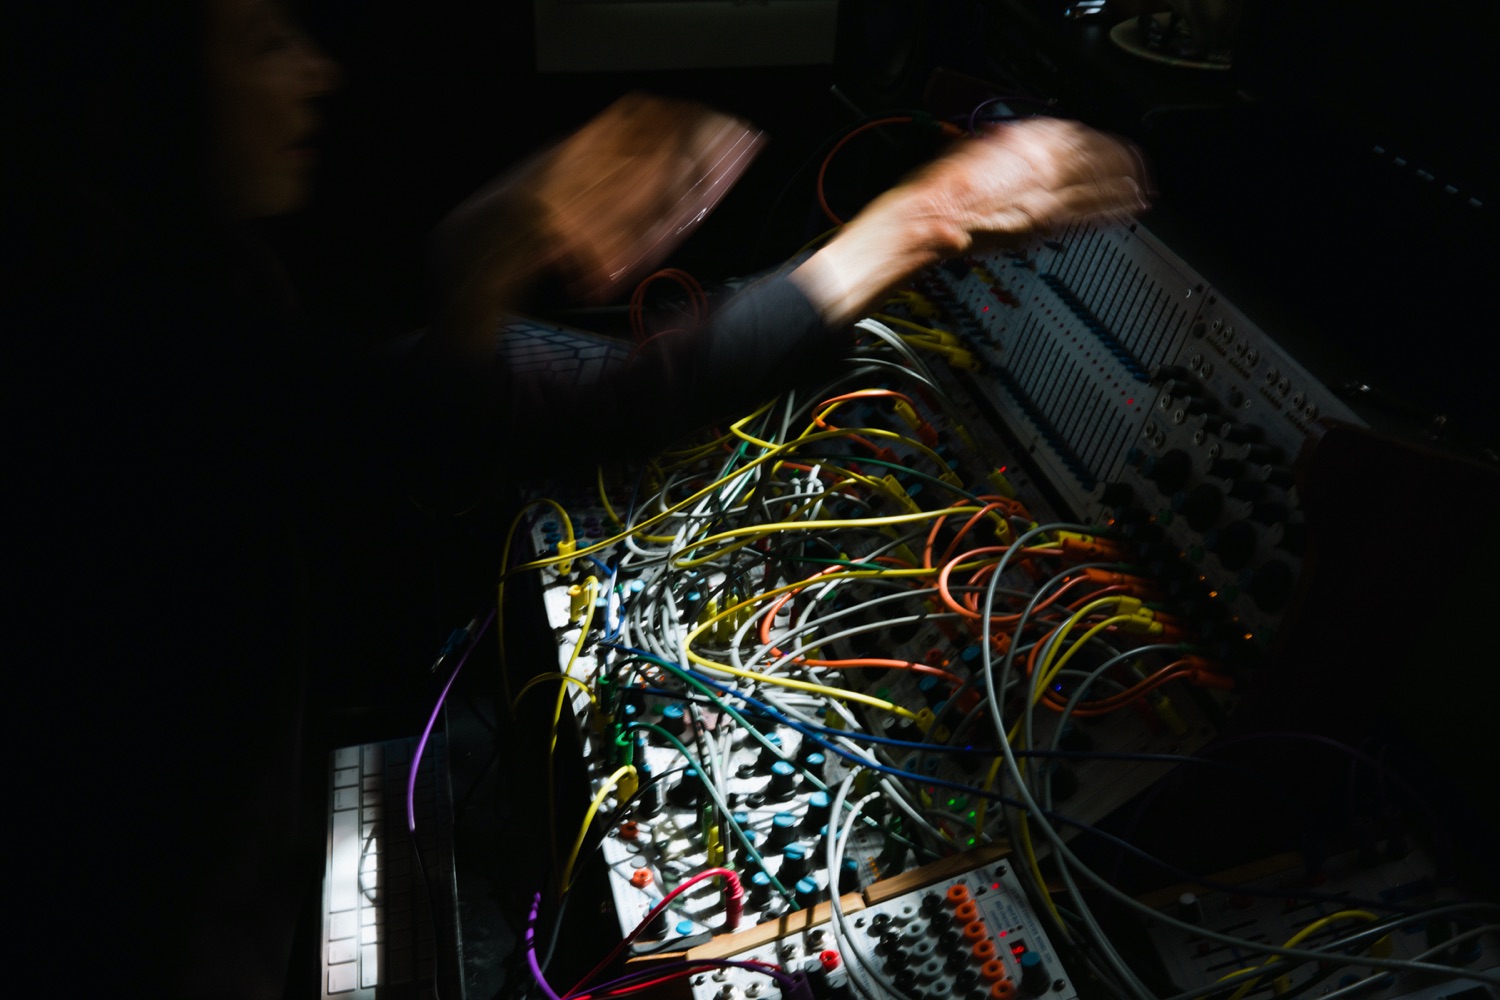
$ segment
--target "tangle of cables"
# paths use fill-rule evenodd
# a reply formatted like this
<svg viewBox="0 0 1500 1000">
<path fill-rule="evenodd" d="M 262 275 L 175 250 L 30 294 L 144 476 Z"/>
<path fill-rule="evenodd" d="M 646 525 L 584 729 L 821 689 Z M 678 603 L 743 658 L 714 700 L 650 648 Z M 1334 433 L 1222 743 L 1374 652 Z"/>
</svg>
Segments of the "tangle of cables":
<svg viewBox="0 0 1500 1000">
<path fill-rule="evenodd" d="M 508 560 L 502 579 L 540 570 L 559 643 L 559 670 L 536 677 L 510 703 L 547 684 L 554 735 L 572 718 L 593 776 L 593 798 L 577 834 L 552 826 L 554 907 L 600 857 L 624 925 L 622 943 L 570 989 L 553 988 L 529 930 L 530 969 L 552 1000 L 618 995 L 714 965 L 658 966 L 652 974 L 601 981 L 615 956 L 690 943 L 832 899 L 834 934 L 858 996 L 907 997 L 878 956 L 865 952 L 836 905 L 840 896 L 925 862 L 976 848 L 1009 849 L 1038 911 L 1104 992 L 1131 998 L 1158 995 L 1102 925 L 1100 905 L 1172 921 L 1116 888 L 1093 860 L 1101 852 L 1157 868 L 1162 881 L 1214 885 L 1094 825 L 1178 768 L 1220 768 L 1228 780 L 1254 782 L 1214 755 L 1207 718 L 1233 696 L 1235 679 L 1187 628 L 1165 589 L 1102 526 L 1060 522 L 1022 497 L 923 359 L 964 360 L 956 339 L 922 322 L 921 303 L 905 292 L 882 318 L 863 321 L 861 345 L 838 374 L 816 391 L 785 394 L 722 429 L 612 478 L 600 471 L 596 495 L 533 502 L 518 520 L 542 550 L 540 558 Z M 1379 900 L 1344 899 L 1316 929 L 1282 941 L 1233 941 L 1244 963 L 1189 995 L 1242 995 L 1288 968 L 1356 951 L 1370 968 L 1442 968 L 1443 959 L 1382 959 L 1372 943 L 1422 912 Z M 1497 915 L 1476 904 L 1454 915 L 1466 934 L 1494 923 Z M 790 991 L 787 970 L 738 964 Z M 1356 749 L 1334 747 L 1352 767 L 1382 767 Z"/>
</svg>

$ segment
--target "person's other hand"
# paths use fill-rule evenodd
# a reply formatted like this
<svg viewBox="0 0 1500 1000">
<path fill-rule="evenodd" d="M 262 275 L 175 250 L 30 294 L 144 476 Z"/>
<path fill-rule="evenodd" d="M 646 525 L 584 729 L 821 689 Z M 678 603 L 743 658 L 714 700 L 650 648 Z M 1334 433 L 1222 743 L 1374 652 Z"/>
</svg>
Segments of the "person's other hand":
<svg viewBox="0 0 1500 1000">
<path fill-rule="evenodd" d="M 966 253 L 975 241 L 991 236 L 1014 237 L 1049 231 L 1081 218 L 1121 211 L 1145 210 L 1145 165 L 1132 146 L 1071 121 L 1037 118 L 993 128 L 977 138 L 964 141 L 883 197 L 898 201 L 903 211 L 931 225 L 938 250 L 946 256 Z"/>
<path fill-rule="evenodd" d="M 760 134 L 742 121 L 695 104 L 633 93 L 619 100 L 543 158 L 535 168 L 530 193 L 540 211 L 537 255 L 562 273 L 575 296 L 594 301 L 606 299 L 655 264 L 691 232 L 745 168 L 761 145 Z"/>
<path fill-rule="evenodd" d="M 965 141 L 872 202 L 822 249 L 791 275 L 832 326 L 851 323 L 912 274 L 942 259 L 967 253 L 979 242 L 1001 242 L 1055 229 L 1075 220 L 1101 214 L 1145 209 L 1145 164 L 1131 146 L 1078 124 L 1054 119 L 1032 119 L 995 128 Z"/>
</svg>

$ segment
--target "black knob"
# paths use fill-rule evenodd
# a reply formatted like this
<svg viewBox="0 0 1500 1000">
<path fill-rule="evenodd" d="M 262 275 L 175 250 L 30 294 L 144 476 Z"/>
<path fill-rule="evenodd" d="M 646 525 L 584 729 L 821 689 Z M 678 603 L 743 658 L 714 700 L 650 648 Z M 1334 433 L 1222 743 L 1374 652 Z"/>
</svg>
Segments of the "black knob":
<svg viewBox="0 0 1500 1000">
<path fill-rule="evenodd" d="M 1236 443 L 1257 442 L 1263 439 L 1264 431 L 1260 426 L 1252 424 L 1227 421 L 1218 427 L 1217 434 L 1226 440 Z"/>
<path fill-rule="evenodd" d="M 1095 745 L 1094 738 L 1077 724 L 1067 723 L 1064 727 L 1059 741 L 1062 748 L 1071 751 L 1085 751 L 1092 750 Z"/>
<path fill-rule="evenodd" d="M 1158 367 L 1151 375 L 1151 382 L 1158 383 L 1169 381 L 1191 383 L 1194 378 L 1194 372 L 1183 366 L 1166 364 Z"/>
<path fill-rule="evenodd" d="M 767 838 L 767 846 L 772 849 L 780 848 L 790 843 L 796 839 L 796 818 L 791 812 L 778 812 L 773 816 L 771 826 Z"/>
<path fill-rule="evenodd" d="M 812 793 L 808 798 L 808 806 L 803 818 L 802 826 L 804 830 L 810 833 L 815 832 L 828 822 L 831 801 L 829 794 L 825 791 L 819 790 Z"/>
<path fill-rule="evenodd" d="M 643 768 L 641 786 L 641 791 L 634 807 L 636 813 L 639 818 L 651 818 L 657 815 L 665 805 L 666 784 L 662 781 L 652 780 L 649 768 Z"/>
<path fill-rule="evenodd" d="M 1074 770 L 1061 762 L 1053 766 L 1050 773 L 1052 795 L 1054 800 L 1058 802 L 1066 802 L 1076 794 L 1079 786 L 1079 781 Z"/>
<path fill-rule="evenodd" d="M 1267 483 L 1284 489 L 1292 486 L 1295 481 L 1295 474 L 1291 467 L 1279 464 L 1265 464 L 1260 471 L 1260 478 Z"/>
<path fill-rule="evenodd" d="M 1180 895 L 1178 902 L 1178 912 L 1181 919 L 1191 924 L 1201 924 L 1204 918 L 1203 905 L 1195 894 L 1191 892 L 1185 892 Z"/>
<path fill-rule="evenodd" d="M 701 802 L 704 785 L 698 771 L 694 768 L 689 768 L 683 772 L 681 778 L 667 791 L 667 799 L 674 806 L 685 809 L 696 808 Z"/>
<path fill-rule="evenodd" d="M 1295 580 L 1295 574 L 1287 564 L 1279 560 L 1274 560 L 1244 572 L 1241 577 L 1241 587 L 1251 596 L 1262 611 L 1273 613 L 1282 609 L 1290 597 Z"/>
<path fill-rule="evenodd" d="M 826 755 L 816 750 L 806 754 L 800 762 L 801 770 L 805 773 L 817 777 L 821 777 L 826 760 Z"/>
<path fill-rule="evenodd" d="M 802 845 L 797 843 L 787 844 L 782 853 L 782 865 L 778 875 L 783 884 L 790 880 L 797 880 L 808 874 L 809 866 L 808 850 Z"/>
<path fill-rule="evenodd" d="M 681 736 L 686 728 L 686 715 L 684 706 L 677 704 L 669 704 L 662 709 L 659 726 L 664 730 L 674 736 Z"/>
<path fill-rule="evenodd" d="M 1161 541 L 1165 536 L 1165 529 L 1159 524 L 1154 521 L 1144 521 L 1125 524 L 1120 529 L 1120 534 L 1127 540 L 1134 543 L 1152 543 Z"/>
<path fill-rule="evenodd" d="M 1250 467 L 1245 463 L 1235 459 L 1221 458 L 1213 461 L 1210 466 L 1211 474 L 1226 479 L 1233 479 L 1246 478 L 1250 473 Z"/>
<path fill-rule="evenodd" d="M 764 909 L 771 900 L 772 888 L 770 876 L 764 870 L 757 870 L 750 875 L 749 904 L 756 909 Z"/>
<path fill-rule="evenodd" d="M 1134 491 L 1130 484 L 1122 482 L 1107 482 L 1096 488 L 1096 496 L 1100 503 L 1110 507 L 1120 507 L 1130 504 L 1134 497 Z"/>
<path fill-rule="evenodd" d="M 1190 579 L 1193 575 L 1192 568 L 1174 555 L 1151 559 L 1146 563 L 1147 575 L 1159 583 L 1165 582 L 1170 585 Z"/>
<path fill-rule="evenodd" d="M 1192 460 L 1186 452 L 1179 449 L 1173 449 L 1162 455 L 1148 457 L 1143 464 L 1142 469 L 1147 478 L 1155 482 L 1162 492 L 1169 494 L 1177 491 L 1185 485 L 1192 470 Z"/>
<path fill-rule="evenodd" d="M 755 863 L 748 847 L 737 837 L 730 840 L 731 852 L 737 866 L 741 868 L 749 868 Z M 744 830 L 744 836 L 751 846 L 755 845 L 758 839 L 758 833 L 753 830 Z"/>
<path fill-rule="evenodd" d="M 757 762 L 763 768 L 770 768 L 774 763 L 785 759 L 782 754 L 783 742 L 779 736 L 772 734 L 767 737 L 768 745 L 762 745 Z"/>
<path fill-rule="evenodd" d="M 1266 495 L 1268 491 L 1267 485 L 1255 479 L 1236 479 L 1227 484 L 1226 491 L 1230 496 L 1243 500 L 1256 500 Z"/>
<path fill-rule="evenodd" d="M 1046 991 L 1051 983 L 1051 977 L 1037 952 L 1029 950 L 1020 956 L 1021 980 L 1020 989 L 1028 995 L 1036 996 Z"/>
<path fill-rule="evenodd" d="M 844 894 L 859 891 L 859 865 L 857 861 L 851 858 L 845 858 L 840 868 L 838 883 L 840 893 Z"/>
<path fill-rule="evenodd" d="M 892 837 L 887 839 L 885 846 L 877 859 L 877 867 L 887 870 L 902 870 L 907 856 L 907 845 Z"/>
<path fill-rule="evenodd" d="M 1251 511 L 1251 518 L 1260 523 L 1269 526 L 1285 522 L 1291 510 L 1286 504 L 1274 501 L 1268 501 L 1255 504 Z"/>
<path fill-rule="evenodd" d="M 1217 408 L 1216 402 L 1208 397 L 1199 395 L 1188 395 L 1179 398 L 1176 405 L 1187 413 L 1196 415 L 1211 412 Z"/>
<path fill-rule="evenodd" d="M 767 789 L 769 795 L 777 799 L 783 799 L 789 796 L 794 790 L 796 778 L 796 768 L 790 761 L 780 760 L 771 765 L 771 774 Z"/>
<path fill-rule="evenodd" d="M 1281 448 L 1274 445 L 1252 444 L 1246 448 L 1246 461 L 1257 464 L 1270 464 L 1282 461 L 1284 454 Z"/>
<path fill-rule="evenodd" d="M 1207 530 L 1216 521 L 1223 506 L 1223 493 L 1216 487 L 1207 483 L 1202 483 L 1188 491 L 1175 494 L 1172 501 L 1172 508 L 1184 517 L 1193 529 L 1200 532 Z"/>
<path fill-rule="evenodd" d="M 1237 570 L 1248 564 L 1256 549 L 1257 531 L 1252 525 L 1244 521 L 1235 521 L 1219 529 L 1209 531 L 1204 538 L 1204 544 L 1207 549 L 1217 555 L 1221 563 L 1230 570 Z"/>
</svg>

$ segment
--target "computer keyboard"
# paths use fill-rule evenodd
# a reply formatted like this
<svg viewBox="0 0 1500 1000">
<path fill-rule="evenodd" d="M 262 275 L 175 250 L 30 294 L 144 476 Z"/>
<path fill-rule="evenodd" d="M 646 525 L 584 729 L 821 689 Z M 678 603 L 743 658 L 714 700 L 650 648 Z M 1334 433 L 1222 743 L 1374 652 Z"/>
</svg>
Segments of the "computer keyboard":
<svg viewBox="0 0 1500 1000">
<path fill-rule="evenodd" d="M 423 754 L 414 797 L 416 824 L 415 846 L 407 828 L 406 802 L 409 767 L 417 741 L 409 738 L 334 750 L 329 759 L 329 833 L 323 897 L 323 998 L 366 1000 L 432 996 L 435 974 L 445 986 L 459 962 L 454 913 L 455 890 L 452 858 L 451 803 L 441 734 L 434 734 Z M 425 888 L 415 851 L 420 850 L 426 874 Z M 437 916 L 438 934 L 433 934 L 433 912 Z"/>
</svg>

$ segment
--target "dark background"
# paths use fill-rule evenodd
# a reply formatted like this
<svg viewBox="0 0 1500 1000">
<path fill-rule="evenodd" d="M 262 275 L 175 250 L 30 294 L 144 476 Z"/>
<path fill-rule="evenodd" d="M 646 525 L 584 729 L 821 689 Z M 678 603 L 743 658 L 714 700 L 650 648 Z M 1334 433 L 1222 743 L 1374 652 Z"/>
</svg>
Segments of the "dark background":
<svg viewBox="0 0 1500 1000">
<path fill-rule="evenodd" d="M 767 131 L 769 147 L 722 207 L 673 260 L 706 281 L 750 273 L 781 261 L 826 226 L 813 200 L 813 181 L 827 141 L 866 114 L 918 108 L 961 120 L 982 98 L 1006 93 L 1042 99 L 1055 111 L 1124 134 L 1143 146 L 1153 167 L 1157 209 L 1147 223 L 1167 230 L 1178 251 L 1269 328 L 1310 332 L 1331 342 L 1335 367 L 1324 378 L 1369 381 L 1424 424 L 1441 415 L 1445 435 L 1492 448 L 1500 425 L 1489 375 L 1497 357 L 1486 307 L 1497 253 L 1495 206 L 1500 187 L 1490 102 L 1496 75 L 1489 49 L 1500 32 L 1500 6 L 1475 0 L 1441 0 L 1418 11 L 1387 2 L 1247 0 L 1233 73 L 1198 72 L 1146 63 L 1111 46 L 1107 31 L 1127 15 L 1118 4 L 1099 18 L 1067 19 L 1062 0 L 871 0 L 842 3 L 835 62 L 811 67 L 738 67 L 664 72 L 543 74 L 535 69 L 531 3 L 306 0 L 303 14 L 346 72 L 344 86 L 327 100 L 317 202 L 299 217 L 274 223 L 275 238 L 315 317 L 379 341 L 420 327 L 430 311 L 424 270 L 425 237 L 446 211 L 489 178 L 585 121 L 619 95 L 635 89 L 694 99 L 742 115 Z M 830 200 L 848 210 L 934 151 L 931 130 L 905 126 L 864 135 L 842 151 L 829 175 Z"/>
</svg>

